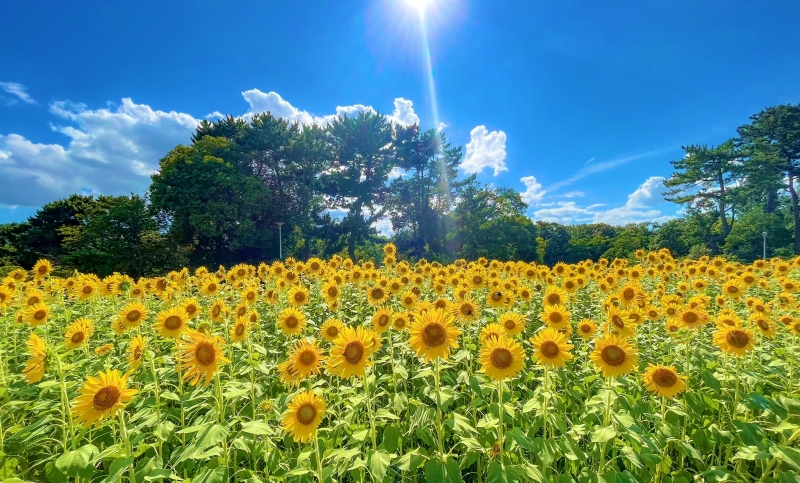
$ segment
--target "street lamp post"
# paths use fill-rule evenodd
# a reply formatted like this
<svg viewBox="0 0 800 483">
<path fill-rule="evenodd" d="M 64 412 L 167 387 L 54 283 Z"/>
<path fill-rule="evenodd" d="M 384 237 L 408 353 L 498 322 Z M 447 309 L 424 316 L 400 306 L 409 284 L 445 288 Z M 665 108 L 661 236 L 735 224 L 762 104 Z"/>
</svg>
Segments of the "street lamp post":
<svg viewBox="0 0 800 483">
<path fill-rule="evenodd" d="M 284 223 L 285 222 L 276 222 L 275 224 L 278 226 L 279 230 L 279 260 L 282 260 L 282 228 L 281 228 Z"/>
<path fill-rule="evenodd" d="M 766 245 L 767 233 L 765 230 L 763 233 L 762 231 L 763 241 L 763 247 L 762 258 L 765 259 L 766 259 Z"/>
</svg>

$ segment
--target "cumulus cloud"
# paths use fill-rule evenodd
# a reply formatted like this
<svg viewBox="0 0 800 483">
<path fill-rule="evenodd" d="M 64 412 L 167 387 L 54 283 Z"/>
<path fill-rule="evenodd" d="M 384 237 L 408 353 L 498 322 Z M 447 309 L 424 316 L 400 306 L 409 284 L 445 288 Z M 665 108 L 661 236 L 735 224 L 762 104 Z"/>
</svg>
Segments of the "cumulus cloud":
<svg viewBox="0 0 800 483">
<path fill-rule="evenodd" d="M 135 103 L 126 97 L 116 109 L 87 109 L 84 105 L 63 101 L 52 103 L 50 112 L 61 120 L 51 128 L 69 137 L 67 145 L 36 143 L 16 134 L 0 135 L 0 176 L 3 180 L 4 189 L 0 191 L 0 205 L 37 206 L 76 192 L 99 193 L 113 195 L 144 191 L 150 182 L 149 176 L 158 169 L 158 160 L 177 144 L 186 143 L 199 121 L 188 114 L 155 110 L 146 105 Z"/>
<path fill-rule="evenodd" d="M 542 208 L 534 212 L 534 219 L 557 222 L 563 224 L 592 222 L 597 223 L 606 223 L 614 225 L 624 225 L 630 223 L 653 222 L 663 222 L 676 217 L 673 215 L 666 215 L 653 207 L 664 201 L 661 192 L 665 178 L 656 176 L 647 179 L 632 193 L 628 195 L 628 200 L 623 206 L 602 210 L 603 204 L 595 204 L 584 207 L 579 206 L 573 201 L 559 202 L 553 207 Z"/>
<path fill-rule="evenodd" d="M 530 205 L 538 205 L 544 196 L 546 191 L 542 189 L 542 185 L 538 182 L 534 176 L 527 176 L 520 179 L 521 182 L 526 186 L 526 190 L 520 194 L 523 201 Z"/>
<path fill-rule="evenodd" d="M 407 126 L 418 124 L 420 119 L 413 109 L 413 102 L 402 98 L 396 98 L 394 101 L 394 110 L 391 116 L 387 117 L 395 123 Z"/>
<path fill-rule="evenodd" d="M 252 89 L 241 93 L 250 106 L 249 110 L 241 117 L 250 118 L 254 115 L 270 111 L 274 116 L 302 124 L 313 124 L 326 125 L 332 122 L 336 117 L 341 115 L 356 116 L 362 112 L 378 112 L 371 106 L 360 104 L 336 107 L 335 113 L 321 116 L 316 116 L 304 110 L 299 109 L 284 99 L 276 92 L 265 93 L 257 89 Z M 419 123 L 419 119 L 414 110 L 412 101 L 397 97 L 394 101 L 394 112 L 386 118 L 396 123 L 404 125 L 410 125 Z"/>
<path fill-rule="evenodd" d="M 30 104 L 37 104 L 37 102 L 28 94 L 25 86 L 19 83 L 13 82 L 0 82 L 0 89 L 14 97 L 7 99 L 8 104 L 14 104 L 20 101 Z"/>
<path fill-rule="evenodd" d="M 485 126 L 481 125 L 474 128 L 470 134 L 470 140 L 466 146 L 466 150 L 464 159 L 461 165 L 461 169 L 467 173 L 479 173 L 485 169 L 489 168 L 493 170 L 495 176 L 508 169 L 505 163 L 506 155 L 506 134 L 502 131 L 489 131 Z"/>
</svg>

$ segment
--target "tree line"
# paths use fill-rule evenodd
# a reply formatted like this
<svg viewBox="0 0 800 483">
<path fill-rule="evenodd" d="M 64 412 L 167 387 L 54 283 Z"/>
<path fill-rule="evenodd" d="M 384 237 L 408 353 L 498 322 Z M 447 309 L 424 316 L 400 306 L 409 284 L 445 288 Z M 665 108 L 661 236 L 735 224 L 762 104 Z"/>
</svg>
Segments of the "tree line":
<svg viewBox="0 0 800 483">
<path fill-rule="evenodd" d="M 463 148 L 451 146 L 443 132 L 392 123 L 379 113 L 363 112 L 356 116 L 340 116 L 326 126 L 294 124 L 266 113 L 246 119 L 230 117 L 199 124 L 188 145 L 178 145 L 162 158 L 147 194 L 124 196 L 73 196 L 44 205 L 26 222 L 0 225 L 0 265 L 29 267 L 44 256 L 64 269 L 108 274 L 116 271 L 138 276 L 162 273 L 172 268 L 257 263 L 278 258 L 279 227 L 282 223 L 283 255 L 303 259 L 340 254 L 355 260 L 380 260 L 382 244 L 390 240 L 378 232 L 375 222 L 391 223 L 394 241 L 402 257 L 445 261 L 482 258 L 533 261 L 549 264 L 602 258 L 630 258 L 637 249 L 670 249 L 675 256 L 726 255 L 747 262 L 761 256 L 762 232 L 769 233 L 769 256 L 800 255 L 800 209 L 794 183 L 800 171 L 800 105 L 783 105 L 763 109 L 737 130 L 739 135 L 717 146 L 693 145 L 684 147 L 685 157 L 671 162 L 675 172 L 666 182 L 665 198 L 685 206 L 685 216 L 661 224 L 645 223 L 617 227 L 605 224 L 564 225 L 530 219 L 526 214 L 528 207 L 515 190 L 479 184 L 475 176 L 459 177 Z"/>
</svg>

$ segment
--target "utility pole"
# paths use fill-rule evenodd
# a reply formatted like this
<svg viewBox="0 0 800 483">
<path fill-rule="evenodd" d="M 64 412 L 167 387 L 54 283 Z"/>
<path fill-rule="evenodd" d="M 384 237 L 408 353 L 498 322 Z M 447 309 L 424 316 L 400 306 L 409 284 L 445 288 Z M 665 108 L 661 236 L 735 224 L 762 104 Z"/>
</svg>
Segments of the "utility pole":
<svg viewBox="0 0 800 483">
<path fill-rule="evenodd" d="M 285 222 L 276 222 L 275 224 L 278 226 L 279 230 L 279 260 L 282 260 L 282 226 Z"/>
<path fill-rule="evenodd" d="M 762 231 L 763 239 L 763 249 L 762 258 L 765 259 L 766 259 L 766 247 L 767 233 L 765 230 L 763 233 Z"/>
</svg>

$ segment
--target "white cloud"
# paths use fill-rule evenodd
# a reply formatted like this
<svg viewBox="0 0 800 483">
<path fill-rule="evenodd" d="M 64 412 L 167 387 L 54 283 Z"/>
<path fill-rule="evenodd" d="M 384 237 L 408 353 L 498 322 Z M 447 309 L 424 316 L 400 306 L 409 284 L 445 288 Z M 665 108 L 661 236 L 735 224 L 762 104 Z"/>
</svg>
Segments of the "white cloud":
<svg viewBox="0 0 800 483">
<path fill-rule="evenodd" d="M 448 127 L 448 125 L 443 122 L 439 122 L 436 128 L 437 132 L 443 131 L 444 129 Z"/>
<path fill-rule="evenodd" d="M 222 113 L 218 111 L 214 111 L 214 112 L 208 114 L 203 117 L 206 119 L 212 119 L 223 118 L 225 117 Z"/>
<path fill-rule="evenodd" d="M 605 223 L 615 225 L 624 225 L 630 223 L 655 222 L 662 222 L 675 218 L 675 215 L 665 215 L 653 208 L 664 201 L 661 192 L 665 178 L 656 176 L 647 179 L 632 193 L 628 195 L 628 199 L 624 206 L 602 210 L 598 210 L 605 204 L 594 204 L 584 207 L 578 206 L 574 201 L 558 202 L 554 208 L 547 207 L 534 212 L 533 218 L 566 224 L 591 222 L 596 223 Z"/>
<path fill-rule="evenodd" d="M 391 237 L 394 233 L 392 226 L 391 221 L 388 217 L 383 217 L 376 220 L 372 225 L 378 232 L 380 234 L 387 237 Z"/>
<path fill-rule="evenodd" d="M 546 191 L 542 189 L 542 185 L 538 182 L 534 176 L 527 176 L 520 179 L 521 182 L 526 186 L 526 190 L 520 194 L 523 201 L 530 205 L 538 205 L 544 196 Z"/>
<path fill-rule="evenodd" d="M 0 82 L 0 89 L 15 97 L 7 101 L 12 104 L 20 101 L 31 104 L 37 104 L 37 102 L 26 92 L 27 90 L 25 86 L 19 83 L 13 82 Z"/>
<path fill-rule="evenodd" d="M 390 120 L 396 123 L 407 126 L 419 124 L 420 119 L 415 113 L 413 107 L 413 102 L 402 98 L 396 98 L 394 101 L 395 108 L 391 116 L 387 116 Z"/>
<path fill-rule="evenodd" d="M 585 196 L 585 193 L 580 191 L 572 191 L 562 195 L 563 197 L 568 198 L 581 197 Z"/>
<path fill-rule="evenodd" d="M 466 146 L 466 151 L 464 159 L 461 165 L 461 169 L 467 173 L 479 173 L 487 168 L 492 168 L 495 176 L 508 169 L 505 163 L 506 155 L 505 145 L 506 143 L 506 134 L 502 131 L 493 131 L 489 132 L 485 126 L 481 125 L 474 128 L 470 134 L 470 140 Z"/>
<path fill-rule="evenodd" d="M 388 179 L 391 180 L 402 177 L 406 172 L 406 170 L 404 170 L 398 167 L 393 167 L 388 174 Z"/>
<path fill-rule="evenodd" d="M 159 159 L 178 144 L 186 143 L 199 121 L 188 114 L 155 110 L 144 104 L 137 104 L 126 97 L 116 109 L 89 110 L 83 105 L 64 101 L 52 103 L 49 110 L 69 125 L 53 125 L 52 128 L 71 139 L 67 145 L 35 143 L 17 134 L 0 135 L 0 177 L 3 181 L 4 190 L 0 190 L 0 205 L 37 206 L 76 192 L 100 193 L 110 195 L 126 194 L 132 192 L 143 192 L 149 184 L 151 174 L 157 170 Z"/>
<path fill-rule="evenodd" d="M 378 112 L 371 106 L 359 104 L 344 106 L 336 106 L 335 113 L 322 116 L 313 115 L 307 111 L 298 109 L 275 92 L 264 93 L 256 88 L 242 92 L 242 95 L 251 107 L 242 117 L 247 118 L 266 112 L 271 112 L 274 116 L 302 124 L 310 124 L 327 125 L 340 115 L 356 116 L 362 112 Z M 394 101 L 394 112 L 386 117 L 391 121 L 403 125 L 410 125 L 419 123 L 419 119 L 414 110 L 412 101 L 397 97 Z M 210 116 L 218 114 L 218 112 L 213 112 Z"/>
</svg>

